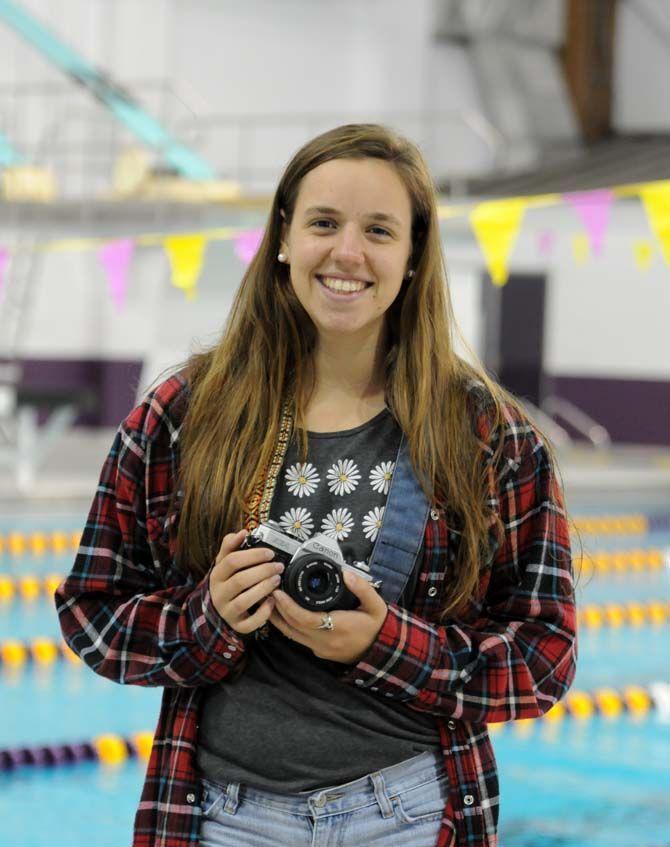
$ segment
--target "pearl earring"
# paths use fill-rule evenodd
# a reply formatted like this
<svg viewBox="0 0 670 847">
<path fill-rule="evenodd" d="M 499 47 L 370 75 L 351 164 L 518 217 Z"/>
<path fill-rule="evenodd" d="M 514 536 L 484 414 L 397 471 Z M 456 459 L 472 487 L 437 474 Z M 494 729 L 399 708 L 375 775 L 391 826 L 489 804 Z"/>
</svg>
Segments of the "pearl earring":
<svg viewBox="0 0 670 847">
<path fill-rule="evenodd" d="M 412 279 L 415 273 L 416 272 L 412 269 L 410 269 L 407 274 L 407 279 Z"/>
<path fill-rule="evenodd" d="M 285 262 L 287 258 L 286 254 L 280 252 L 277 257 L 279 262 Z"/>
</svg>

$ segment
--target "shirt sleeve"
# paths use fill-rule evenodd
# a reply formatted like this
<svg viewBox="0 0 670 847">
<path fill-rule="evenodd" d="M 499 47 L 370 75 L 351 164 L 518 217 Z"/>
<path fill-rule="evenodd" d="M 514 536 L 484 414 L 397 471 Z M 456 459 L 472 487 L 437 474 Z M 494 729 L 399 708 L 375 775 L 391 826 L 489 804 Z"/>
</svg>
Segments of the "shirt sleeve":
<svg viewBox="0 0 670 847">
<path fill-rule="evenodd" d="M 343 679 L 421 711 L 478 723 L 498 722 L 539 717 L 567 693 L 575 675 L 577 652 L 575 606 L 569 535 L 561 488 L 553 472 L 545 446 L 529 426 L 515 461 L 509 461 L 510 470 L 499 483 L 496 499 L 505 537 L 494 553 L 491 565 L 483 579 L 486 586 L 477 619 L 467 624 L 455 618 L 437 626 L 392 603 L 384 623 L 369 651 Z"/>
<path fill-rule="evenodd" d="M 102 469 L 98 486 L 85 526 L 72 570 L 55 592 L 56 607 L 65 641 L 95 672 L 118 683 L 152 686 L 196 686 L 222 680 L 238 665 L 244 653 L 245 642 L 219 615 L 213 604 L 209 588 L 209 573 L 196 584 L 184 577 L 184 584 L 167 586 L 161 572 L 161 563 L 153 560 L 146 529 L 145 479 L 151 478 L 152 470 L 141 434 L 128 428 L 124 422 L 119 429 Z"/>
</svg>

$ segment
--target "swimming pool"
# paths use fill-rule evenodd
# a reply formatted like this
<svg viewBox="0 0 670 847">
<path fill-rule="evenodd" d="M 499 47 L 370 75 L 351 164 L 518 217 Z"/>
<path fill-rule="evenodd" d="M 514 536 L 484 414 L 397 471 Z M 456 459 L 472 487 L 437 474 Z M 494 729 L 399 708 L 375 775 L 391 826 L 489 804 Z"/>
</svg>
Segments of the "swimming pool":
<svg viewBox="0 0 670 847">
<path fill-rule="evenodd" d="M 653 515 L 645 535 L 606 534 L 583 537 L 587 552 L 608 554 L 594 559 L 598 567 L 586 568 L 576 588 L 580 609 L 597 610 L 580 627 L 578 672 L 572 691 L 589 693 L 560 719 L 512 723 L 492 728 L 500 770 L 502 802 L 500 825 L 501 847 L 668 847 L 670 843 L 670 706 L 661 684 L 670 684 L 670 572 L 664 554 L 670 547 L 670 523 Z M 106 847 L 128 843 L 145 767 L 146 738 L 136 734 L 153 729 L 159 708 L 161 690 L 116 685 L 61 657 L 43 664 L 32 661 L 13 665 L 10 639 L 25 645 L 38 635 L 55 644 L 61 640 L 53 603 L 43 587 L 48 574 L 64 574 L 71 565 L 76 534 L 81 530 L 86 514 L 0 516 L 0 597 L 10 582 L 15 596 L 0 603 L 1 696 L 0 751 L 5 751 L 5 771 L 0 774 L 0 842 L 11 847 L 54 847 L 85 844 Z M 8 750 L 18 760 L 21 747 L 37 752 L 43 764 L 8 767 Z M 636 685 L 642 699 L 639 711 L 619 710 Z M 634 602 L 643 610 L 633 625 L 628 612 Z M 50 532 L 63 532 L 58 545 L 67 548 L 56 553 Z M 26 599 L 36 589 L 24 577 L 34 575 L 40 594 L 33 600 Z M 116 764 L 89 760 L 100 752 Z M 653 603 L 665 610 L 653 624 Z M 644 706 L 644 692 L 657 696 Z M 34 540 L 34 533 L 46 534 L 42 543 Z M 7 549 L 13 531 L 15 552 Z"/>
</svg>

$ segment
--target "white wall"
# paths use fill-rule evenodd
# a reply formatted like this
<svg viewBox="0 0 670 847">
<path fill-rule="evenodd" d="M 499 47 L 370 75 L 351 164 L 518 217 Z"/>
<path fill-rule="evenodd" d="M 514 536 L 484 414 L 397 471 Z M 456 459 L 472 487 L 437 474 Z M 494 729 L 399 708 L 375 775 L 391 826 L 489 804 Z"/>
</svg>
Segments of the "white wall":
<svg viewBox="0 0 670 847">
<path fill-rule="evenodd" d="M 406 109 L 480 109 L 477 87 L 463 51 L 433 42 L 434 8 L 432 0 L 414 0 L 409 14 L 407 0 L 333 0 L 327 4 L 296 0 L 187 0 L 57 0 L 26 0 L 25 4 L 94 61 L 109 67 L 122 81 L 159 76 L 174 81 L 179 92 L 202 113 L 270 113 L 284 121 L 272 144 L 256 145 L 249 135 L 245 152 L 271 169 L 280 167 L 303 140 L 319 129 L 313 115 L 336 110 L 341 118 Z M 604 257 L 579 267 L 571 256 L 571 236 L 582 228 L 570 211 L 558 208 L 529 212 L 510 267 L 549 272 L 546 353 L 550 373 L 668 378 L 670 369 L 665 323 L 670 304 L 670 272 L 657 253 L 654 267 L 644 275 L 634 268 L 632 240 L 650 233 L 639 203 L 616 204 Z M 24 356 L 131 358 L 149 354 L 162 364 L 185 356 L 196 338 L 213 338 L 219 331 L 242 270 L 230 244 L 212 244 L 209 250 L 197 302 L 185 304 L 182 293 L 169 287 L 167 261 L 159 248 L 138 250 L 133 264 L 128 311 L 117 316 L 105 291 L 104 277 L 93 254 L 47 253 L 36 284 L 31 315 L 20 341 Z M 640 125 L 647 113 L 662 122 L 670 119 L 662 86 L 667 78 L 668 54 L 655 51 L 653 37 L 636 23 L 624 2 L 619 9 L 617 83 L 617 113 L 622 124 Z M 472 237 L 445 226 L 445 243 L 457 312 L 469 342 L 482 351 L 479 277 L 484 264 Z M 422 134 L 419 123 L 404 128 L 423 146 L 434 174 L 487 167 L 491 156 L 484 143 L 461 125 L 451 125 L 446 136 Z M 55 80 L 54 70 L 0 26 L 0 83 Z M 203 145 L 222 167 L 232 162 L 233 138 L 227 148 L 222 133 L 213 132 Z M 545 226 L 557 229 L 556 251 L 550 260 L 537 256 L 536 232 Z M 12 247 L 18 233 L 0 226 L 0 245 Z M 47 225 L 38 239 L 67 234 L 68 227 L 54 225 L 52 233 Z M 310 117 L 310 126 L 292 125 L 285 116 L 297 113 Z M 246 213 L 245 225 L 263 225 L 263 216 Z M 667 17 L 667 6 L 647 0 L 646 5 Z M 147 231 L 128 223 L 124 233 Z M 87 220 L 87 231 L 95 235 L 95 226 Z M 68 234 L 80 235 L 73 225 Z"/>
<path fill-rule="evenodd" d="M 108 70 L 113 78 L 131 87 L 138 81 L 163 80 L 173 89 L 165 104 L 147 85 L 139 84 L 135 91 L 157 117 L 164 113 L 172 129 L 195 146 L 222 176 L 237 176 L 240 168 L 258 173 L 251 187 L 264 191 L 274 184 L 282 166 L 299 145 L 321 130 L 347 121 L 384 120 L 420 142 L 436 176 L 479 172 L 491 166 L 493 149 L 474 119 L 482 112 L 472 70 L 462 48 L 434 42 L 434 0 L 332 0 L 326 4 L 302 0 L 142 0 L 57 0 L 27 0 L 22 4 L 90 62 Z M 8 136 L 15 122 L 27 146 L 45 136 L 47 125 L 58 123 L 57 133 L 81 154 L 82 138 L 96 138 L 100 154 L 111 139 L 117 147 L 134 143 L 103 110 L 73 86 L 13 32 L 0 25 L 0 55 L 9 59 L 0 63 L 0 84 L 63 83 L 68 100 L 39 99 L 25 92 L 19 108 L 3 100 Z M 217 115 L 226 121 L 208 124 L 206 133 L 192 136 L 191 112 L 202 118 Z M 31 122 L 26 126 L 27 102 L 36 105 Z M 59 166 L 48 149 L 38 155 Z M 69 189 L 61 168 L 59 176 L 64 194 Z M 443 116 L 429 120 L 425 113 L 439 113 Z"/>
<path fill-rule="evenodd" d="M 617 4 L 615 51 L 613 125 L 619 132 L 668 132 L 670 128 L 670 113 L 667 84 L 670 61 L 670 4 L 665 0 L 635 0 L 635 2 L 621 2 Z"/>
</svg>

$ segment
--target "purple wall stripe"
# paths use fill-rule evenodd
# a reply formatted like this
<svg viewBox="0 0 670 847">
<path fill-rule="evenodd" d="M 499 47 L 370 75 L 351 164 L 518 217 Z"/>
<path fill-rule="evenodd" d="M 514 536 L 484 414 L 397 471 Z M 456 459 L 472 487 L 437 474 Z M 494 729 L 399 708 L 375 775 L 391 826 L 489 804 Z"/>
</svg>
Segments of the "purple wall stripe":
<svg viewBox="0 0 670 847">
<path fill-rule="evenodd" d="M 56 360 L 24 359 L 19 362 L 22 370 L 22 375 L 19 385 L 19 397 L 24 394 L 28 397 L 38 397 L 41 393 L 45 399 L 40 405 L 40 424 L 48 417 L 49 397 L 62 400 L 70 393 L 88 389 L 93 395 L 94 404 L 77 418 L 75 425 L 91 427 L 117 427 L 135 405 L 137 386 L 141 378 L 142 362 L 138 360 L 121 361 L 101 360 Z"/>
<path fill-rule="evenodd" d="M 670 446 L 670 381 L 637 380 L 596 377 L 547 376 L 544 383 L 545 393 L 557 395 L 575 404 L 606 428 L 615 442 L 647 445 Z M 25 359 L 20 362 L 23 373 L 19 388 L 26 392 L 43 392 L 53 394 L 88 389 L 95 394 L 95 403 L 91 410 L 83 412 L 77 420 L 77 425 L 96 427 L 116 427 L 135 405 L 137 387 L 141 377 L 142 361 Z"/>
<path fill-rule="evenodd" d="M 662 446 L 670 446 L 670 381 L 641 380 L 594 377 L 547 376 L 545 386 L 546 395 L 555 394 L 575 404 L 607 429 L 613 442 Z"/>
</svg>

